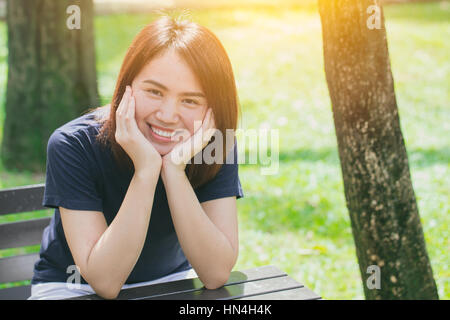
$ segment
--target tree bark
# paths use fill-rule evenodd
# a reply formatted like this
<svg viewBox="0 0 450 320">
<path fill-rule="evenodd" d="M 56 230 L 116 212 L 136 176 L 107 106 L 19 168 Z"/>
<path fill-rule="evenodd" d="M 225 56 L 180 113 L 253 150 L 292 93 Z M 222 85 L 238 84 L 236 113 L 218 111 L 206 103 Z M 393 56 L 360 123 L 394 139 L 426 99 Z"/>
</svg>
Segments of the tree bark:
<svg viewBox="0 0 450 320">
<path fill-rule="evenodd" d="M 438 299 L 438 294 L 426 248 L 423 232 L 410 175 L 408 160 L 400 125 L 387 44 L 382 8 L 377 0 L 319 0 L 319 9 L 322 23 L 325 69 L 329 92 L 331 100 L 346 198 L 366 299 Z M 369 286 L 367 280 L 371 275 L 367 268 L 372 265 L 378 266 L 380 273 L 380 289 Z M 366 9 L 375 4 L 380 8 L 381 25 L 379 29 L 373 28 L 373 12 L 368 13 Z"/>
<path fill-rule="evenodd" d="M 12 170 L 29 170 L 37 172 L 45 172 L 46 147 L 49 136 L 56 128 L 80 115 L 90 107 L 95 107 L 99 103 L 96 77 L 93 23 L 93 0 L 70 1 L 66 0 L 7 0 L 8 49 L 8 77 L 5 109 L 6 113 L 2 147 L 2 158 L 5 168 Z M 74 14 L 65 12 L 70 5 L 77 5 L 80 9 L 80 28 L 69 29 L 67 21 Z"/>
</svg>

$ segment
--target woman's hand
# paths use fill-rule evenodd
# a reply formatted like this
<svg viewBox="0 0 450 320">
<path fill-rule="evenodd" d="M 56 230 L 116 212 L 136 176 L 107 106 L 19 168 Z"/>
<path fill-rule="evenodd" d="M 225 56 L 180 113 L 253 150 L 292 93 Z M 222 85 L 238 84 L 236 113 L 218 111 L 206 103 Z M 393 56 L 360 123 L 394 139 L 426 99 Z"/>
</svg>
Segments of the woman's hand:
<svg viewBox="0 0 450 320">
<path fill-rule="evenodd" d="M 154 147 L 151 142 L 147 140 L 138 127 L 135 118 L 135 99 L 132 93 L 131 87 L 127 86 L 124 94 L 117 110 L 116 111 L 116 127 L 115 138 L 117 142 L 126 152 L 133 162 L 135 169 L 135 173 L 140 172 L 144 172 L 159 173 L 162 165 L 162 159 L 158 151 Z"/>
<path fill-rule="evenodd" d="M 162 157 L 162 170 L 171 170 L 173 169 L 184 172 L 186 165 L 189 161 L 191 159 L 206 146 L 217 129 L 215 127 L 214 116 L 211 108 L 208 108 L 204 119 L 200 128 L 191 136 L 175 145 L 171 151 Z"/>
</svg>

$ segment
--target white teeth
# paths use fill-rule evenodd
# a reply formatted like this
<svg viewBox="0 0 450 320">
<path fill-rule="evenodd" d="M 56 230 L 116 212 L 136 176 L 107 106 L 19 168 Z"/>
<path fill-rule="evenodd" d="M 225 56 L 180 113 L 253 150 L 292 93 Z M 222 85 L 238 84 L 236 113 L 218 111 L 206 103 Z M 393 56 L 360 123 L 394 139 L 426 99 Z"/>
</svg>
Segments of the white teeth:
<svg viewBox="0 0 450 320">
<path fill-rule="evenodd" d="M 157 129 L 152 126 L 151 127 L 152 131 L 153 131 L 159 135 L 161 136 L 170 138 L 172 136 L 173 132 L 168 132 Z"/>
</svg>

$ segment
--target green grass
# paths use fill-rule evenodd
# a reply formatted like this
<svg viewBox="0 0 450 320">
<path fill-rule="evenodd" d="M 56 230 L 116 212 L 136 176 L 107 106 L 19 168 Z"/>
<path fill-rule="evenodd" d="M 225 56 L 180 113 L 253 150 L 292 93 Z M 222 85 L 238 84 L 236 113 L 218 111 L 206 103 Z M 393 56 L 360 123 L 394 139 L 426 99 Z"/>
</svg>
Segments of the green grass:
<svg viewBox="0 0 450 320">
<path fill-rule="evenodd" d="M 260 174 L 260 167 L 253 165 L 240 165 L 240 175 L 245 197 L 238 201 L 240 238 L 240 255 L 235 269 L 244 269 L 267 264 L 275 265 L 327 299 L 363 299 L 364 295 L 344 195 L 332 115 L 323 67 L 321 25 L 317 12 L 295 8 L 274 8 L 250 9 L 195 10 L 191 13 L 194 20 L 208 27 L 218 35 L 230 55 L 237 81 L 243 116 L 239 127 L 257 129 L 261 126 L 279 129 L 280 161 L 278 174 L 266 176 Z M 431 263 L 441 298 L 450 299 L 450 274 L 448 269 L 449 233 L 449 139 L 449 69 L 450 7 L 439 3 L 386 6 L 385 11 L 390 54 L 402 128 L 409 156 L 411 172 Z M 152 14 L 136 15 L 97 16 L 95 22 L 99 87 L 103 104 L 111 98 L 116 78 L 127 46 L 141 27 L 153 19 Z M 7 171 L 0 167 L 0 188 L 43 182 L 44 176 Z M 6 26 L 0 22 L 0 88 L 4 88 L 6 81 Z M 0 94 L 0 133 L 3 126 L 4 114 L 4 94 Z"/>
</svg>

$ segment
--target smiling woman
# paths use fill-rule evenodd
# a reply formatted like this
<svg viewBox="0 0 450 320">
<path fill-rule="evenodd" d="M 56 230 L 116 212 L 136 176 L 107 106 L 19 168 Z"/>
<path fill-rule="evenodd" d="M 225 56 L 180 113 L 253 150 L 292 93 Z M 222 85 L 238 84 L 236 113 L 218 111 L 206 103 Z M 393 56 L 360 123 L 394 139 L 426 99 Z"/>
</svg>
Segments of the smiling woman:
<svg viewBox="0 0 450 320">
<path fill-rule="evenodd" d="M 236 130 L 238 114 L 238 101 L 232 68 L 226 53 L 219 41 L 208 29 L 192 22 L 162 17 L 144 28 L 134 39 L 125 56 L 110 105 L 97 108 L 55 130 L 48 141 L 46 182 L 43 205 L 55 209 L 54 217 L 44 232 L 39 259 L 34 268 L 31 299 L 54 299 L 94 293 L 108 299 L 117 297 L 122 288 L 198 276 L 207 289 L 218 288 L 226 282 L 238 257 L 238 235 L 236 202 L 243 194 L 238 174 L 237 145 L 224 145 L 223 160 L 230 154 L 235 161 L 187 164 L 188 160 L 208 146 L 214 129 L 228 134 Z M 174 162 L 172 155 L 189 148 L 181 163 Z M 187 133 L 181 142 L 173 139 L 178 130 Z M 203 130 L 210 133 L 197 140 Z M 80 279 L 80 283 L 68 283 L 72 279 Z M 195 127 L 195 121 L 201 122 L 200 130 Z M 68 270 L 79 272 L 75 278 Z"/>
<path fill-rule="evenodd" d="M 136 100 L 136 119 L 139 127 L 144 135 L 152 132 L 147 129 L 147 124 L 156 128 L 167 132 L 181 128 L 193 134 L 193 122 L 204 118 L 207 108 L 211 108 L 215 119 L 215 128 L 225 135 L 227 129 L 236 130 L 239 110 L 239 105 L 234 75 L 228 56 L 220 41 L 210 30 L 191 21 L 171 19 L 166 16 L 142 29 L 132 42 L 125 56 L 116 85 L 111 105 L 111 112 L 99 136 L 99 140 L 103 142 L 109 141 L 115 157 L 123 167 L 132 167 L 132 162 L 122 148 L 115 143 L 114 135 L 116 127 L 115 112 L 125 91 L 126 86 L 131 84 Z M 203 164 L 186 165 L 188 177 L 193 187 L 198 187 L 216 175 L 220 168 L 220 164 L 207 165 Z M 173 144 L 164 144 L 165 141 L 154 138 L 153 142 L 155 147 L 161 154 L 165 154 L 173 148 Z M 230 152 L 223 144 L 223 159 Z"/>
</svg>

